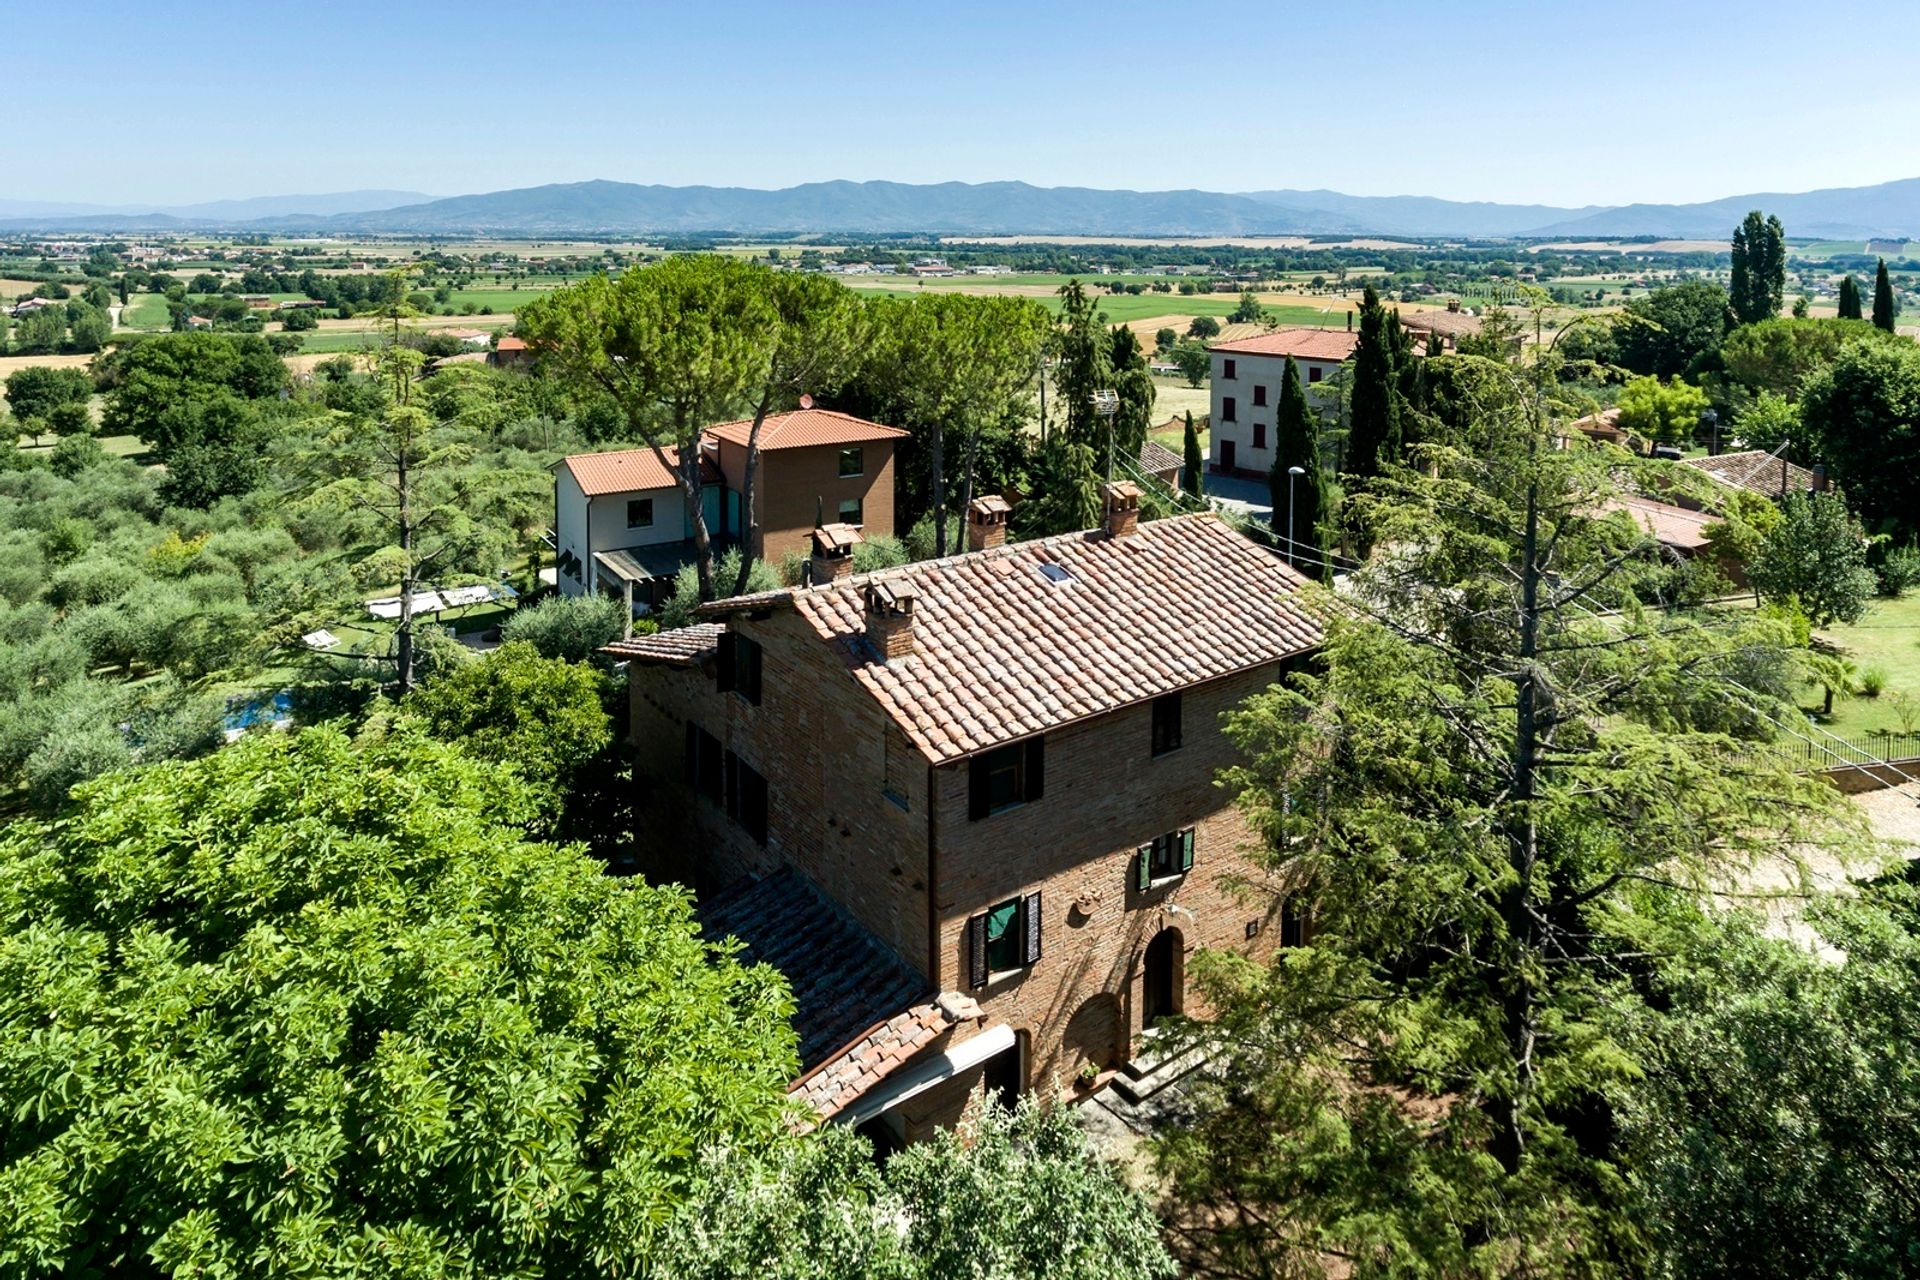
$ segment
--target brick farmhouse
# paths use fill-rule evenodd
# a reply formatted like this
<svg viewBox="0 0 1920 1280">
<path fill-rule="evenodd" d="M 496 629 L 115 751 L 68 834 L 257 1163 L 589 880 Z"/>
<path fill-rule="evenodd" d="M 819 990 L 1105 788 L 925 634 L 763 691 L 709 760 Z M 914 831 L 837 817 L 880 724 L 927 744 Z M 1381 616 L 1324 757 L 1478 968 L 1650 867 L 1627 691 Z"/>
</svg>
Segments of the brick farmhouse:
<svg viewBox="0 0 1920 1280">
<path fill-rule="evenodd" d="M 555 464 L 555 542 L 558 589 L 567 596 L 604 591 L 626 597 L 646 610 L 664 600 L 680 567 L 693 561 L 692 522 L 674 472 L 676 461 L 672 451 L 650 447 L 570 456 Z M 790 552 L 805 554 L 817 518 L 848 523 L 872 535 L 893 535 L 894 450 L 905 431 L 831 411 L 809 408 L 769 415 L 762 424 L 754 486 L 753 555 L 776 562 Z M 708 427 L 701 438 L 701 504 L 710 536 L 722 547 L 743 539 L 746 457 L 751 421 L 736 421 Z"/>
<path fill-rule="evenodd" d="M 829 525 L 815 541 L 811 585 L 701 605 L 699 625 L 611 645 L 630 664 L 631 730 L 651 840 L 644 870 L 695 886 L 706 925 L 787 974 L 795 993 L 803 1072 L 793 1090 L 825 1118 L 861 1125 L 883 1143 L 912 1141 L 953 1120 L 976 1085 L 1011 1093 L 1068 1088 L 1088 1063 L 1102 1071 L 1135 1056 L 1156 1019 L 1191 1010 L 1185 964 L 1198 946 L 1262 954 L 1299 937 L 1299 909 L 1252 852 L 1254 837 L 1215 776 L 1235 758 L 1220 717 L 1315 649 L 1320 627 L 1295 599 L 1304 581 L 1281 560 L 1208 513 L 1138 524 L 1138 490 L 1109 484 L 1104 528 L 1040 540 L 1005 543 L 1006 503 L 995 496 L 971 504 L 967 553 L 864 575 L 850 573 L 851 529 Z"/>
</svg>

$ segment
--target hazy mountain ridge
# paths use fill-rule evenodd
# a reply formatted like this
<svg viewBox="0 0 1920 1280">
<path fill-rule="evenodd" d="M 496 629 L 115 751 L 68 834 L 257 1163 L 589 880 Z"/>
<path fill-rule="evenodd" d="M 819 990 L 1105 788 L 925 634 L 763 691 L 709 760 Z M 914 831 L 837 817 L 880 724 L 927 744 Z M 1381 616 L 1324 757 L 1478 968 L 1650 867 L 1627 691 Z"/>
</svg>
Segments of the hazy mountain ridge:
<svg viewBox="0 0 1920 1280">
<path fill-rule="evenodd" d="M 1385 235 L 1466 238 L 1612 238 L 1636 236 L 1724 239 L 1747 210 L 1760 207 L 1783 218 L 1791 235 L 1843 239 L 1920 237 L 1920 177 L 1863 187 L 1741 195 L 1697 203 L 1570 207 L 1451 200 L 1417 196 L 1354 196 L 1327 190 L 1271 189 L 1246 193 L 1045 188 L 1021 182 L 911 184 L 882 181 L 826 181 L 781 189 L 643 184 L 596 180 L 429 199 L 410 192 L 371 191 L 219 201 L 144 211 L 21 201 L 0 202 L 0 228 L 21 230 L 326 232 L 442 235 L 920 233 L 963 235 L 1215 236 L 1220 235 Z"/>
</svg>

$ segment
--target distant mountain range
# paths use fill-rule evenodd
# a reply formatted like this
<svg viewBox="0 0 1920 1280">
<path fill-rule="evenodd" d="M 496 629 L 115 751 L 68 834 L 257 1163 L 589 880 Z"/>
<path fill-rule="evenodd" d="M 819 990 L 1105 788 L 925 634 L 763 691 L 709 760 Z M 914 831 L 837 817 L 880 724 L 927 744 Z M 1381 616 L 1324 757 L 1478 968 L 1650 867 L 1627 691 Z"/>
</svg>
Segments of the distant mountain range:
<svg viewBox="0 0 1920 1280">
<path fill-rule="evenodd" d="M 1742 195 L 1693 204 L 1565 207 L 1456 201 L 1414 196 L 1354 196 L 1326 190 L 1266 190 L 1242 193 L 1045 188 L 1019 182 L 917 184 L 828 181 L 775 190 L 705 186 L 675 187 L 596 180 L 432 199 L 413 192 L 379 191 L 268 197 L 159 208 L 87 206 L 0 200 L 0 229 L 59 231 L 236 231 L 293 233 L 457 235 L 919 233 L 956 235 L 1267 236 L 1294 235 L 1581 239 L 1647 236 L 1723 240 L 1750 208 L 1780 216 L 1791 236 L 1835 239 L 1920 238 L 1920 177 L 1865 187 Z"/>
</svg>

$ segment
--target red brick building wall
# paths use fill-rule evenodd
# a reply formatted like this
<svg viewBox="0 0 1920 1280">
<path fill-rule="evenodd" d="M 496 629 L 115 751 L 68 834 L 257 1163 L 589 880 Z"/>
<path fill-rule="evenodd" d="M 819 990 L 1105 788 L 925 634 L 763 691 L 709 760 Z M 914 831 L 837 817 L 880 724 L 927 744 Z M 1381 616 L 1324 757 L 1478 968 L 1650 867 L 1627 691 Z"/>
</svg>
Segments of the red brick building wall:
<svg viewBox="0 0 1920 1280">
<path fill-rule="evenodd" d="M 840 444 L 762 450 L 756 471 L 755 518 L 761 529 L 761 545 L 753 549 L 757 556 L 777 563 L 789 550 L 807 555 L 817 513 L 830 523 L 839 519 L 839 504 L 848 498 L 862 501 L 861 523 L 867 536 L 894 536 L 894 438 L 861 442 L 863 470 L 859 477 L 839 476 Z M 743 446 L 723 439 L 720 443 L 720 467 L 729 488 L 743 492 L 746 450 Z"/>
</svg>

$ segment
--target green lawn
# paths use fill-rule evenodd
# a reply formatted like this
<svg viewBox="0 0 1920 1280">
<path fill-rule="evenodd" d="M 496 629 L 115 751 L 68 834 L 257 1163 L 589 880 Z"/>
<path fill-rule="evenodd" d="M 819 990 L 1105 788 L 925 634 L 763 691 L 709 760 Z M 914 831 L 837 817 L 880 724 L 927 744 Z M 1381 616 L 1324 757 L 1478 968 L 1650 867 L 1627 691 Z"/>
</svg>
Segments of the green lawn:
<svg viewBox="0 0 1920 1280">
<path fill-rule="evenodd" d="M 378 335 L 365 331 L 308 331 L 297 335 L 303 338 L 299 354 L 321 354 L 352 353 L 373 349 L 378 343 Z"/>
<path fill-rule="evenodd" d="M 161 294 L 132 294 L 121 314 L 121 324 L 123 328 L 149 330 L 165 330 L 170 328 L 171 320 L 166 298 Z"/>
<path fill-rule="evenodd" d="M 1877 599 L 1858 624 L 1836 626 L 1821 633 L 1824 638 L 1843 648 L 1863 673 L 1874 669 L 1884 673 L 1886 693 L 1875 699 L 1860 695 L 1836 700 L 1833 718 L 1824 726 L 1835 733 L 1847 736 L 1900 730 L 1898 699 L 1888 696 L 1899 690 L 1920 705 L 1920 592 L 1895 600 Z M 1809 709 L 1818 709 L 1818 696 L 1808 693 Z"/>
</svg>

